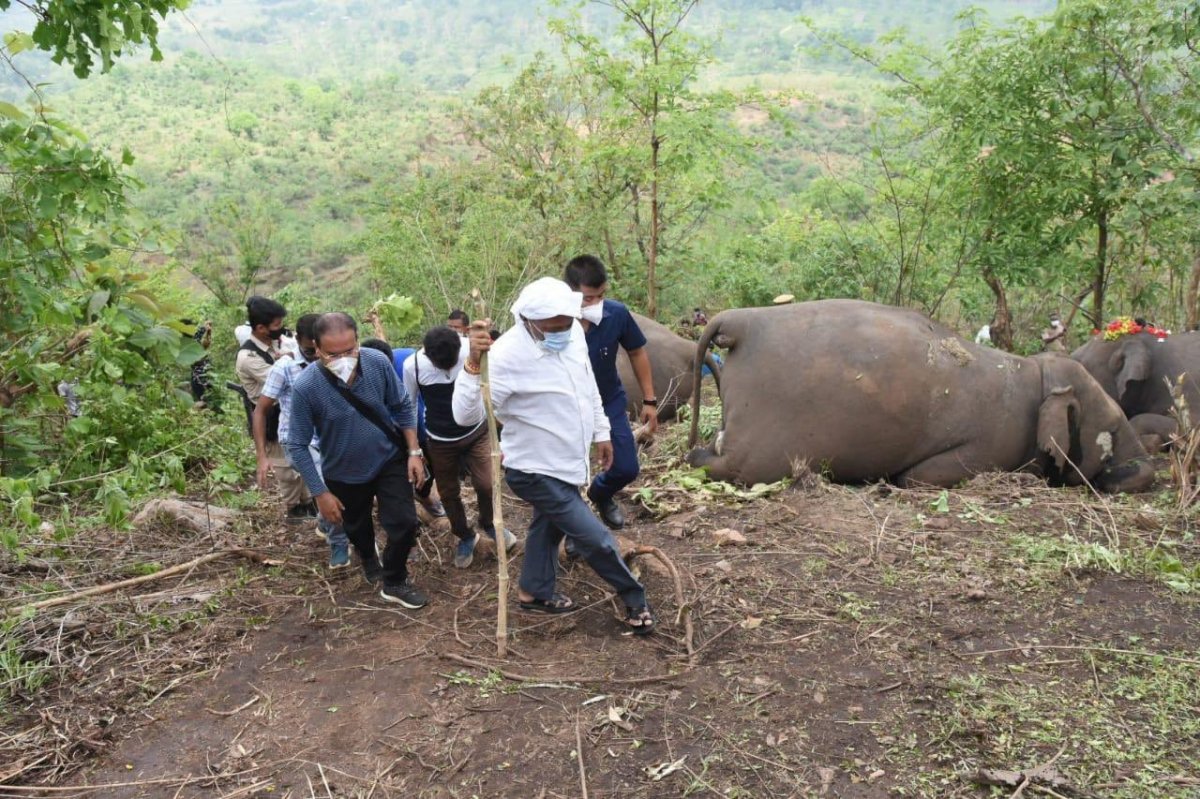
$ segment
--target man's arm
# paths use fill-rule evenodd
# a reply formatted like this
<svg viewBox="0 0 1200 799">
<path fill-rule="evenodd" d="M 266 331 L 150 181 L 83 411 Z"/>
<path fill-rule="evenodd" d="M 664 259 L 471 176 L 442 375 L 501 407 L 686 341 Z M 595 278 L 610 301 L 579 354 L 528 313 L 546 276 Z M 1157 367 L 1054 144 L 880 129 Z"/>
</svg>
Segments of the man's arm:
<svg viewBox="0 0 1200 799">
<path fill-rule="evenodd" d="M 470 350 L 463 367 L 456 379 L 452 401 L 452 412 L 457 424 L 470 427 L 479 424 L 486 416 L 481 393 L 479 371 L 483 354 L 490 350 L 493 343 L 489 334 L 491 323 L 490 318 L 473 322 L 470 327 Z M 498 381 L 496 370 L 490 369 L 490 392 L 494 410 L 502 406 L 512 390 L 504 383 L 502 370 Z M 492 360 L 489 367 L 495 364 Z"/>
<path fill-rule="evenodd" d="M 293 467 L 302 477 L 312 496 L 316 498 L 329 491 L 309 451 L 309 446 L 314 436 L 314 419 L 309 397 L 303 392 L 294 388 L 292 394 L 288 431 L 288 439 L 286 446 Z M 325 516 L 332 522 L 338 521 Z"/>
<path fill-rule="evenodd" d="M 652 375 L 652 367 L 645 346 L 628 352 L 629 359 L 643 396 L 644 401 L 639 413 L 641 423 L 647 426 L 649 434 L 656 432 L 658 426 L 657 405 L 646 404 L 644 400 L 652 400 L 656 402 L 661 398 L 656 398 Z"/>
<path fill-rule="evenodd" d="M 425 468 L 424 457 L 418 441 L 415 401 L 401 382 L 393 366 L 389 363 L 385 376 L 385 386 L 384 399 L 393 422 L 401 429 L 407 446 L 407 474 L 413 486 L 419 487 L 424 483 Z M 405 361 L 406 375 L 409 364 L 414 362 L 416 352 Z"/>
<path fill-rule="evenodd" d="M 252 436 L 255 444 L 257 463 L 256 481 L 260 489 L 266 489 L 267 478 L 271 465 L 266 452 L 266 437 L 267 415 L 270 410 L 275 404 L 275 399 L 264 394 L 257 399 L 252 416 Z"/>
</svg>

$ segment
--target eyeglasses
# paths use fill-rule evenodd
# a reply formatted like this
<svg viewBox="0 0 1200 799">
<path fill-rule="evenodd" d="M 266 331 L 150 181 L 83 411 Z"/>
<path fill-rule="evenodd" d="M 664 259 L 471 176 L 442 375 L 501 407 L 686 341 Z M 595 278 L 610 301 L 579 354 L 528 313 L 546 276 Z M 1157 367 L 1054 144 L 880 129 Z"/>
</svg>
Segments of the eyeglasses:
<svg viewBox="0 0 1200 799">
<path fill-rule="evenodd" d="M 359 345 L 357 343 L 349 349 L 339 352 L 325 352 L 324 356 L 331 360 L 342 357 L 351 356 L 356 355 L 359 349 Z"/>
</svg>

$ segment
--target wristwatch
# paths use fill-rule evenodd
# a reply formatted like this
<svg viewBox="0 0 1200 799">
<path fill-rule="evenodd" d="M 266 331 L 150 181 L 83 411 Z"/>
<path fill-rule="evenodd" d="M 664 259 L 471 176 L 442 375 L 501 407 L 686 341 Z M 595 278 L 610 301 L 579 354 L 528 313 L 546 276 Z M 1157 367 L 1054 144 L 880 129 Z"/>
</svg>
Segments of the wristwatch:
<svg viewBox="0 0 1200 799">
<path fill-rule="evenodd" d="M 643 405 L 653 407 L 657 407 L 659 401 L 655 398 L 644 398 L 643 401 Z"/>
<path fill-rule="evenodd" d="M 408 454 L 410 458 L 413 457 L 418 457 L 423 459 L 424 457 L 423 451 L 419 450 L 410 450 Z"/>
</svg>

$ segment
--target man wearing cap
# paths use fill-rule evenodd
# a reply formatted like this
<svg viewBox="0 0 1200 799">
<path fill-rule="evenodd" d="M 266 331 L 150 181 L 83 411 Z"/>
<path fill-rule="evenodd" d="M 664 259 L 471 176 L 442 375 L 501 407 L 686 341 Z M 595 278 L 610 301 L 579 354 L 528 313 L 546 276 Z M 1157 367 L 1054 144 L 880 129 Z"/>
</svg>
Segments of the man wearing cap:
<svg viewBox="0 0 1200 799">
<path fill-rule="evenodd" d="M 493 343 L 489 334 L 490 320 L 477 320 L 470 328 L 470 352 L 453 390 L 452 409 L 456 424 L 473 427 L 485 417 L 479 379 L 481 355 L 489 350 L 490 392 L 497 420 L 505 427 L 501 445 L 507 485 L 533 508 L 518 591 L 518 601 L 523 610 L 552 614 L 571 612 L 579 607 L 568 597 L 555 590 L 558 545 L 564 537 L 573 542 L 577 553 L 617 592 L 626 607 L 625 624 L 636 634 L 651 633 L 655 623 L 643 589 L 621 558 L 613 537 L 581 497 L 580 488 L 589 482 L 589 452 L 594 445 L 601 470 L 611 465 L 612 451 L 609 422 L 603 408 L 580 323 L 582 296 L 560 280 L 547 277 L 534 281 L 523 290 L 512 308 L 516 324 Z"/>
</svg>

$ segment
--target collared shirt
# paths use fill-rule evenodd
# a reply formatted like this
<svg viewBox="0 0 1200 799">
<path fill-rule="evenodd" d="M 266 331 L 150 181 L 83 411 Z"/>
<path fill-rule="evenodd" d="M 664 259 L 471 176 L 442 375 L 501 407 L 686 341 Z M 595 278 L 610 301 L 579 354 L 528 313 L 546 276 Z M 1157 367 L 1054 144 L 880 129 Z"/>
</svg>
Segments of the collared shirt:
<svg viewBox="0 0 1200 799">
<path fill-rule="evenodd" d="M 255 353 L 240 349 L 236 352 L 235 371 L 239 381 L 245 390 L 251 402 L 256 402 L 262 392 L 267 375 L 272 367 L 266 360 Z M 248 340 L 259 350 L 271 356 L 273 360 L 279 361 L 281 357 L 280 351 L 270 344 L 265 344 L 252 335 Z"/>
<path fill-rule="evenodd" d="M 596 385 L 581 326 L 575 322 L 569 347 L 559 354 L 544 351 L 521 324 L 514 326 L 497 340 L 488 354 L 492 401 L 497 420 L 504 425 L 501 447 L 506 468 L 549 476 L 580 487 L 589 481 L 590 444 L 610 440 L 610 426 Z M 457 376 L 452 402 L 454 418 L 459 425 L 474 425 L 485 419 L 479 377 L 464 371 Z"/>
<path fill-rule="evenodd" d="M 371 481 L 399 452 L 388 436 L 355 408 L 327 380 L 324 367 L 315 365 L 299 374 L 293 385 L 289 433 L 286 445 L 293 466 L 300 474 L 314 497 L 328 491 L 322 476 L 341 482 L 359 484 Z M 414 405 L 400 383 L 392 364 L 384 354 L 364 347 L 360 352 L 355 381 L 348 389 L 385 419 L 391 418 L 399 429 L 415 429 Z M 314 434 L 319 436 L 322 462 L 319 472 L 307 447 Z"/>
<path fill-rule="evenodd" d="M 627 402 L 626 394 L 617 369 L 617 358 L 621 347 L 628 352 L 643 348 L 648 342 L 627 307 L 618 301 L 605 299 L 600 323 L 591 325 L 586 332 L 587 347 L 599 391 L 605 408 L 607 412 L 624 414 Z"/>
<path fill-rule="evenodd" d="M 287 443 L 291 410 L 292 391 L 295 381 L 309 364 L 290 358 L 286 358 L 276 362 L 268 372 L 261 394 L 275 401 L 279 406 L 278 441 Z"/>
<path fill-rule="evenodd" d="M 406 390 L 410 395 L 422 398 L 419 411 L 427 429 L 427 433 L 430 438 L 441 441 L 459 441 L 475 433 L 484 422 L 452 429 L 457 426 L 453 418 L 451 398 L 454 383 L 469 355 L 469 339 L 462 338 L 458 359 L 455 365 L 448 370 L 441 369 L 434 365 L 425 354 L 423 348 L 404 361 L 402 379 Z M 431 413 L 428 409 L 431 402 L 436 404 Z"/>
</svg>

